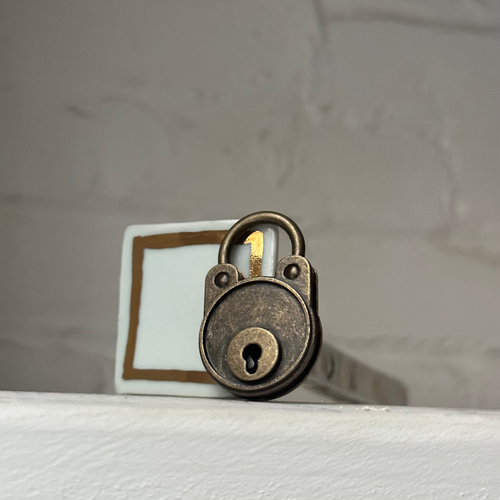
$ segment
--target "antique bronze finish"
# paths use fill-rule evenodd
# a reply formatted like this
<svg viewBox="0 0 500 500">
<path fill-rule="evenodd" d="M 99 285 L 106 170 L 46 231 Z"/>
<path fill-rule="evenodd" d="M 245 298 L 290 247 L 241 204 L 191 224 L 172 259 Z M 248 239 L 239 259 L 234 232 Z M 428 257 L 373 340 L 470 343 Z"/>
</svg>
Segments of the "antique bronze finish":
<svg viewBox="0 0 500 500">
<path fill-rule="evenodd" d="M 250 327 L 237 334 L 231 341 L 228 348 L 227 358 L 229 366 L 234 375 L 241 380 L 246 381 L 253 381 L 262 379 L 270 373 L 277 364 L 279 356 L 279 346 L 275 337 L 267 330 L 257 327 Z"/>
<path fill-rule="evenodd" d="M 205 316 L 201 327 L 199 344 L 201 357 L 207 371 L 214 380 L 236 395 L 250 399 L 273 399 L 293 390 L 309 373 L 318 355 L 322 339 L 322 332 L 317 310 L 317 274 L 305 257 L 305 242 L 301 231 L 293 221 L 284 215 L 272 212 L 259 212 L 243 218 L 229 230 L 221 244 L 219 255 L 219 263 L 207 273 L 205 289 Z M 278 262 L 275 277 L 256 277 L 246 278 L 228 261 L 231 248 L 244 233 L 256 225 L 265 223 L 275 224 L 284 229 L 290 237 L 292 244 L 292 255 L 285 257 Z"/>
</svg>

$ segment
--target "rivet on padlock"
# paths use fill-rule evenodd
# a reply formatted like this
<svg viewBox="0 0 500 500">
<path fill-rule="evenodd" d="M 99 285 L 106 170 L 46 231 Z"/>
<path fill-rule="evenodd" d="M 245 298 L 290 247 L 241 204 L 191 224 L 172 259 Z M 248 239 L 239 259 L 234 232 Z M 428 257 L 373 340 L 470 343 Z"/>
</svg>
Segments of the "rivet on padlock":
<svg viewBox="0 0 500 500">
<path fill-rule="evenodd" d="M 273 212 L 259 212 L 243 218 L 228 231 L 220 247 L 219 263 L 208 272 L 205 284 L 205 315 L 200 331 L 200 354 L 207 371 L 217 382 L 236 395 L 250 399 L 272 399 L 291 391 L 306 377 L 316 360 L 321 344 L 322 332 L 317 310 L 317 274 L 305 257 L 305 244 L 303 236 L 297 225 L 286 216 Z M 275 277 L 260 277 L 245 278 L 228 260 L 231 248 L 243 234 L 254 226 L 263 223 L 276 224 L 287 232 L 292 242 L 292 254 L 278 261 Z"/>
</svg>

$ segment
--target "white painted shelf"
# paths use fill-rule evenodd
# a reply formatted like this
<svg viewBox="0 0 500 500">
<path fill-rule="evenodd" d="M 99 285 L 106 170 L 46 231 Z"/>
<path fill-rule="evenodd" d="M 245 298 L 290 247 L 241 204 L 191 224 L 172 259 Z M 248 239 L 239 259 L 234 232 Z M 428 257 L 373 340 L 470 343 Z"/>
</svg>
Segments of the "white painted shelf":
<svg viewBox="0 0 500 500">
<path fill-rule="evenodd" d="M 231 500 L 261 498 L 270 499 L 444 499 L 500 499 L 500 412 L 467 411 L 414 408 L 267 403 L 192 398 L 82 395 L 1 392 L 0 397 L 0 498 L 77 499 L 204 499 Z"/>
</svg>

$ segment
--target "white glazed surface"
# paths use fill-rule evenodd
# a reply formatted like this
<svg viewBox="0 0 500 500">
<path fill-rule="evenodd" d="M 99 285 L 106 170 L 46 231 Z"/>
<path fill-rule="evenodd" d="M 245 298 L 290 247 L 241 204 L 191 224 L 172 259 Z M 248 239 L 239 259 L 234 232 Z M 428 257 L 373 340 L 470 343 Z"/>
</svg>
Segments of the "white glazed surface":
<svg viewBox="0 0 500 500">
<path fill-rule="evenodd" d="M 144 253 L 141 298 L 135 355 L 133 366 L 138 369 L 189 370 L 204 371 L 198 348 L 198 336 L 203 314 L 205 277 L 209 269 L 216 264 L 219 246 L 211 244 L 159 249 L 145 249 Z M 129 331 L 131 288 L 132 284 L 132 245 L 135 237 L 159 234 L 229 229 L 236 221 L 230 220 L 163 224 L 137 225 L 127 228 L 124 238 L 120 287 L 120 303 L 115 378 L 116 393 L 151 394 L 208 397 L 229 397 L 229 393 L 217 385 L 183 382 L 123 379 L 123 366 Z M 264 252 L 262 260 L 262 275 L 272 275 L 276 264 L 278 245 L 278 232 L 274 227 L 260 226 L 264 239 Z M 237 245 L 232 254 L 232 261 L 245 275 L 249 273 L 250 245 Z"/>
</svg>

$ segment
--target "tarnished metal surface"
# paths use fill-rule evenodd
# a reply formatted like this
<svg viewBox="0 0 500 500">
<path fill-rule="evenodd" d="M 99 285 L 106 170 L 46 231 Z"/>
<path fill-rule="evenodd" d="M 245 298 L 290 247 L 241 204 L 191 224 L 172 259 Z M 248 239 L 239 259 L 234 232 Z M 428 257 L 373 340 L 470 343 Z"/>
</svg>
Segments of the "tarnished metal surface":
<svg viewBox="0 0 500 500">
<path fill-rule="evenodd" d="M 270 212 L 262 212 L 245 217 L 229 230 L 221 245 L 218 264 L 207 273 L 205 293 L 205 316 L 200 332 L 200 351 L 203 362 L 209 374 L 218 382 L 236 395 L 250 399 L 272 399 L 291 391 L 307 376 L 318 354 L 322 339 L 321 327 L 317 312 L 317 284 L 316 273 L 304 256 L 305 244 L 303 236 L 297 225 L 286 216 Z M 277 265 L 275 277 L 265 277 L 243 278 L 236 268 L 228 263 L 228 255 L 232 246 L 244 232 L 261 223 L 273 223 L 285 229 L 291 238 L 293 254 L 282 259 Z M 262 332 L 242 336 L 242 332 L 255 328 L 263 329 L 276 339 L 278 356 L 274 360 L 270 353 L 261 349 L 260 353 L 251 345 L 259 345 L 259 335 L 264 339 Z M 258 365 L 257 371 L 253 372 L 254 364 Z M 263 368 L 260 373 L 259 362 Z"/>
<path fill-rule="evenodd" d="M 256 212 L 241 219 L 229 230 L 221 244 L 219 251 L 219 264 L 228 263 L 229 261 L 230 249 L 242 234 L 257 225 L 267 223 L 276 225 L 285 230 L 291 239 L 292 247 L 292 255 L 296 255 L 305 256 L 305 241 L 302 233 L 300 229 L 294 221 L 285 215 L 274 212 Z"/>
<path fill-rule="evenodd" d="M 277 364 L 280 352 L 279 346 L 275 337 L 267 330 L 257 327 L 250 327 L 237 334 L 231 341 L 228 348 L 227 357 L 229 366 L 234 375 L 241 380 L 246 381 L 254 381 L 259 380 L 270 374 Z"/>
</svg>

